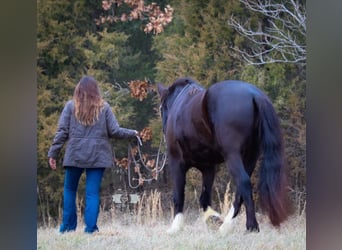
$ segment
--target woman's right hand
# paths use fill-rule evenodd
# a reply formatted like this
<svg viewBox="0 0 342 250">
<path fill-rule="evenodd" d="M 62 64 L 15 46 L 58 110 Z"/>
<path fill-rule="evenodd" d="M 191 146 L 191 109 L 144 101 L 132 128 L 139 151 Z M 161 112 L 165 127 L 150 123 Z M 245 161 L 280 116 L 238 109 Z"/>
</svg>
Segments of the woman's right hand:
<svg viewBox="0 0 342 250">
<path fill-rule="evenodd" d="M 139 132 L 136 130 L 135 131 L 135 136 L 138 141 L 139 145 L 142 146 L 142 143 Z"/>
</svg>

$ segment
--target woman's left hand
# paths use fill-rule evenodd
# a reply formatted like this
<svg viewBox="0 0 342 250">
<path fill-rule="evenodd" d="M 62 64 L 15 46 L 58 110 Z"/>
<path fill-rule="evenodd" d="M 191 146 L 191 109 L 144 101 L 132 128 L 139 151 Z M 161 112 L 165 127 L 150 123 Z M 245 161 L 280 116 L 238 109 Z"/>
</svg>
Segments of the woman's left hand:
<svg viewBox="0 0 342 250">
<path fill-rule="evenodd" d="M 49 158 L 49 164 L 51 168 L 51 169 L 55 170 L 56 168 L 56 160 L 53 158 Z"/>
</svg>

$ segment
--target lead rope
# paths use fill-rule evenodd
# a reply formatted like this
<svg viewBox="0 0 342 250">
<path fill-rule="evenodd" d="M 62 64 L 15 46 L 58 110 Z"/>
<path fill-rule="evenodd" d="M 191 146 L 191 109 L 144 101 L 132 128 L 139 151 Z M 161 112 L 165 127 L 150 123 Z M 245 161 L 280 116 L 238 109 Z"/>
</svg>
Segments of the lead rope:
<svg viewBox="0 0 342 250">
<path fill-rule="evenodd" d="M 158 179 L 158 175 L 164 168 L 165 167 L 167 158 L 166 151 L 163 154 L 162 164 L 161 167 L 158 167 L 160 160 L 161 154 L 162 154 L 161 150 L 163 143 L 165 146 L 165 139 L 164 135 L 160 141 L 160 142 L 158 150 L 156 162 L 155 167 L 154 169 L 149 168 L 145 163 L 142 155 L 141 148 L 142 144 L 141 140 L 139 136 L 137 136 L 137 146 L 139 155 L 139 159 L 141 163 L 141 164 L 138 163 L 133 154 L 132 149 L 132 145 L 130 144 L 128 148 L 128 181 L 129 185 L 132 189 L 136 189 L 137 188 L 145 182 L 149 182 L 153 180 L 153 179 L 157 180 Z M 155 177 L 147 178 L 149 179 L 143 178 L 143 177 L 140 171 L 140 167 L 141 165 L 150 172 L 156 171 L 155 172 Z M 131 178 L 131 166 L 133 162 L 134 167 L 134 171 L 138 174 L 139 178 Z M 133 185 L 131 181 L 131 180 L 135 181 L 139 181 L 137 185 Z"/>
<path fill-rule="evenodd" d="M 137 166 L 138 165 L 134 158 L 132 153 L 132 149 L 131 145 L 129 145 L 128 150 L 128 169 L 127 167 L 128 175 L 128 180 L 129 186 L 133 189 L 135 189 L 139 187 L 140 183 L 138 182 L 139 183 L 135 186 L 132 185 L 131 180 L 131 170 L 130 168 L 132 160 L 132 158 L 134 162 L 134 166 Z M 138 180 L 140 179 L 140 175 L 139 174 L 139 178 Z M 136 178 L 135 178 L 132 180 L 136 180 Z"/>
</svg>

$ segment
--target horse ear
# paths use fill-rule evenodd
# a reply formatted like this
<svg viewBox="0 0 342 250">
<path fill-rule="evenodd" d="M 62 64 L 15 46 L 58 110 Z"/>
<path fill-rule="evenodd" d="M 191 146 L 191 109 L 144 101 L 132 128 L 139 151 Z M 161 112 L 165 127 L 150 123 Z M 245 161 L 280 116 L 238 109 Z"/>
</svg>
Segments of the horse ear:
<svg viewBox="0 0 342 250">
<path fill-rule="evenodd" d="M 165 87 L 160 83 L 158 83 L 157 86 L 158 92 L 160 97 L 161 97 L 167 94 L 168 90 L 169 89 Z"/>
</svg>

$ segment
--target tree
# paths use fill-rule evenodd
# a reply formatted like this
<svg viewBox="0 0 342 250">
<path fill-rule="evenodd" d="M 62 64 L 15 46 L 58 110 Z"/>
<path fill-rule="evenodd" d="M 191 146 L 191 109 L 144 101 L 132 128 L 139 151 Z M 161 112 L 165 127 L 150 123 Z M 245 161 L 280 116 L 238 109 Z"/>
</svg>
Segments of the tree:
<svg viewBox="0 0 342 250">
<path fill-rule="evenodd" d="M 208 1 L 194 0 L 190 2 L 182 0 L 173 0 L 172 3 L 176 10 L 173 23 L 170 26 L 168 30 L 176 30 L 172 34 L 166 32 L 154 38 L 153 48 L 159 53 L 161 58 L 156 65 L 157 71 L 156 78 L 160 81 L 169 84 L 178 77 L 186 75 L 191 76 L 207 87 L 217 81 L 230 78 L 236 78 L 237 61 L 232 56 L 229 48 L 235 38 L 231 28 L 226 25 L 227 21 L 232 14 L 241 12 L 241 8 L 236 0 L 227 1 L 225 0 L 212 0 Z"/>
<path fill-rule="evenodd" d="M 279 0 L 281 1 L 269 0 L 264 1 L 258 0 L 239 0 L 247 9 L 262 16 L 262 21 L 260 20 L 255 24 L 248 21 L 238 20 L 233 15 L 229 21 L 229 25 L 233 27 L 236 31 L 253 44 L 247 48 L 232 47 L 245 60 L 251 64 L 265 64 L 277 62 L 305 64 L 306 58 L 306 18 L 305 1 L 300 1 L 291 0 L 287 1 Z"/>
</svg>

